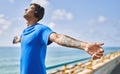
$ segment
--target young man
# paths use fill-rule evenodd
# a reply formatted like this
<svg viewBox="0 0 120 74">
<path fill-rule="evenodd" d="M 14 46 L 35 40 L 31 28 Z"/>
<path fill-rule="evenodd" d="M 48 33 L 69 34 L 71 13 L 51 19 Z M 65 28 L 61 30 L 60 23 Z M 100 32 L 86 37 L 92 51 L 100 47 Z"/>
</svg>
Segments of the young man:
<svg viewBox="0 0 120 74">
<path fill-rule="evenodd" d="M 44 14 L 44 8 L 37 4 L 33 3 L 29 5 L 31 6 L 25 10 L 24 17 L 26 20 L 27 28 L 25 28 L 20 38 L 16 37 L 13 41 L 13 43 L 16 43 L 21 42 L 21 52 L 20 69 L 20 74 L 46 74 L 45 59 L 46 51 L 48 43 L 49 44 L 53 42 L 54 42 L 60 45 L 68 47 L 76 48 L 81 49 L 85 51 L 92 56 L 93 56 L 93 59 L 97 59 L 101 57 L 102 55 L 103 57 L 103 49 L 100 47 L 104 44 L 102 43 L 89 43 L 77 40 L 73 38 L 66 35 L 59 34 L 54 32 L 49 28 L 48 27 L 38 23 L 37 22 L 43 18 Z"/>
</svg>

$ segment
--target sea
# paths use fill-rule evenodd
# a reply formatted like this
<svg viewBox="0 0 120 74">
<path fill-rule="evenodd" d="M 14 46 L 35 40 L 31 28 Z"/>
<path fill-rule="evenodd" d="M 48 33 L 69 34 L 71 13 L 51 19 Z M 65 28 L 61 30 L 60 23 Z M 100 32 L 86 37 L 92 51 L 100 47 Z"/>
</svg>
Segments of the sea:
<svg viewBox="0 0 120 74">
<path fill-rule="evenodd" d="M 82 50 L 72 48 L 62 47 L 49 47 L 47 48 L 46 61 L 46 67 L 54 66 L 55 65 L 68 62 L 76 60 L 83 59 L 88 57 L 92 57 L 84 51 Z M 0 47 L 0 74 L 20 74 L 19 65 L 20 67 L 20 57 L 21 51 L 20 47 Z M 117 51 L 120 51 L 120 47 L 103 47 L 104 51 L 104 55 Z"/>
</svg>

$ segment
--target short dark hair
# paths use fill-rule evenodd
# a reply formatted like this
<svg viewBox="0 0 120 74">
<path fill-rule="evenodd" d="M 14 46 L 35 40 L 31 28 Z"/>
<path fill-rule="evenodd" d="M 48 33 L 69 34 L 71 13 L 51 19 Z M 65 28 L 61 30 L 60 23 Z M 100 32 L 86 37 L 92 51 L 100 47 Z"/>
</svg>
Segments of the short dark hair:
<svg viewBox="0 0 120 74">
<path fill-rule="evenodd" d="M 44 15 L 45 10 L 44 9 L 43 7 L 36 3 L 31 3 L 30 6 L 33 5 L 35 6 L 35 10 L 34 14 L 37 19 L 38 19 L 38 21 L 42 19 Z"/>
</svg>

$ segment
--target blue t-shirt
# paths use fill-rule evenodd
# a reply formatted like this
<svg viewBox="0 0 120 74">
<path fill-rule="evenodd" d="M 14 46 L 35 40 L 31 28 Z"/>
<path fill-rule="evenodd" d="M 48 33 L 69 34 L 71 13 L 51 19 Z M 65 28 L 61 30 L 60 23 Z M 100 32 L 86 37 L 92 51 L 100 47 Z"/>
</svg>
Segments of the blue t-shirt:
<svg viewBox="0 0 120 74">
<path fill-rule="evenodd" d="M 49 36 L 52 32 L 53 31 L 49 28 L 41 24 L 37 23 L 31 26 L 26 28 L 23 32 L 21 36 L 21 53 L 20 68 L 20 74 L 46 74 L 45 59 L 47 46 L 49 41 L 48 42 Z"/>
</svg>

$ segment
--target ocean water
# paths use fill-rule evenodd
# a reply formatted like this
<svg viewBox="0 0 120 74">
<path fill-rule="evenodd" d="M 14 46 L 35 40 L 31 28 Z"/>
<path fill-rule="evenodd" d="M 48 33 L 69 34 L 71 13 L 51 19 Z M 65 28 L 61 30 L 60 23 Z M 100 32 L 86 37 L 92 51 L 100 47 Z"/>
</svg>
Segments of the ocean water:
<svg viewBox="0 0 120 74">
<path fill-rule="evenodd" d="M 47 67 L 52 66 L 54 65 L 63 63 L 76 60 L 81 59 L 88 57 L 90 57 L 90 55 L 89 55 L 85 52 L 81 50 L 71 48 L 61 47 L 48 47 L 47 51 L 46 60 L 46 65 Z M 20 59 L 20 47 L 0 47 L 0 74 L 19 74 L 19 65 L 20 61 L 19 63 Z M 104 55 L 105 54 L 108 54 L 112 52 L 119 51 L 120 51 L 120 47 L 103 47 L 105 51 Z"/>
</svg>

